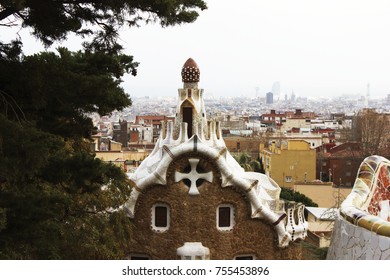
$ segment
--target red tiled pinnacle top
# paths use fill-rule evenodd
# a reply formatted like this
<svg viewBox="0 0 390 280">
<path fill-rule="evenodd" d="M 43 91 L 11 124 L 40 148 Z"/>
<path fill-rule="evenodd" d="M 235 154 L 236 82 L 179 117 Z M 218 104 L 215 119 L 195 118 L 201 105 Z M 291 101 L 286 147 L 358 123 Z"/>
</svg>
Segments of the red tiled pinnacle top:
<svg viewBox="0 0 390 280">
<path fill-rule="evenodd" d="M 199 82 L 200 78 L 200 73 L 199 68 L 196 62 L 191 58 L 189 58 L 184 64 L 181 73 L 182 77 L 182 81 L 185 83 L 195 83 Z"/>
</svg>

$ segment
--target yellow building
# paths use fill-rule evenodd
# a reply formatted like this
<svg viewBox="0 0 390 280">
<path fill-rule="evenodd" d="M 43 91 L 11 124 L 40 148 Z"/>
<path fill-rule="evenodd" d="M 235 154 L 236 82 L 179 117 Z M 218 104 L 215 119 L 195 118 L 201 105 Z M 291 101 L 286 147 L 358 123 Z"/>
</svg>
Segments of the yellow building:
<svg viewBox="0 0 390 280">
<path fill-rule="evenodd" d="M 300 193 L 310 198 L 316 203 L 318 204 L 318 207 L 329 208 L 336 207 L 334 208 L 339 208 L 341 204 L 344 200 L 351 192 L 352 188 L 335 187 L 331 182 L 326 182 L 322 183 L 318 182 L 314 182 L 310 183 L 310 182 L 305 183 L 299 182 L 293 186 L 293 190 Z"/>
<path fill-rule="evenodd" d="M 265 173 L 277 182 L 279 186 L 292 188 L 295 182 L 301 181 L 302 182 L 309 182 L 316 179 L 316 151 L 310 148 L 310 143 L 303 140 L 288 140 L 287 144 L 277 148 L 274 142 L 268 149 L 261 146 L 260 154 L 264 167 Z"/>
</svg>

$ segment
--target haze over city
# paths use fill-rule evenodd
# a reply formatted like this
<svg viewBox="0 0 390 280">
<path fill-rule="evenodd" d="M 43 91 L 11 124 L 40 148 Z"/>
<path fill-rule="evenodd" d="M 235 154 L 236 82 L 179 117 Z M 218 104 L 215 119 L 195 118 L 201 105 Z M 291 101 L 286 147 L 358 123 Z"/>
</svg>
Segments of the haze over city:
<svg viewBox="0 0 390 280">
<path fill-rule="evenodd" d="M 335 262 L 308 267 L 306 263 L 277 266 L 267 260 L 390 260 L 390 110 L 389 51 L 390 3 L 384 1 L 286 0 L 265 1 L 179 0 L 138 1 L 58 0 L 50 1 L 0 0 L 0 260 L 41 260 L 32 267 L 23 263 L 23 269 L 0 261 L 0 274 L 24 279 L 35 274 L 46 280 L 61 271 L 63 278 L 100 278 L 149 276 L 194 277 L 236 276 L 241 280 L 268 275 L 284 278 L 297 274 L 301 279 L 311 279 L 319 273 L 332 277 L 368 279 L 374 273 L 386 276 L 387 264 L 335 267 Z M 59 264 L 47 266 L 46 260 L 100 260 L 89 268 L 73 263 L 64 270 Z M 214 260 L 200 266 L 169 262 L 162 265 L 154 260 Z M 216 263 L 225 260 L 260 260 L 256 263 Z M 124 264 L 104 265 L 101 260 L 124 260 Z"/>
<path fill-rule="evenodd" d="M 141 64 L 139 70 L 140 77 L 125 82 L 134 94 L 159 95 L 171 91 L 170 85 L 180 83 L 174 73 L 183 60 L 190 56 L 194 57 L 203 71 L 201 85 L 207 92 L 217 96 L 236 95 L 255 95 L 255 88 L 259 86 L 259 93 L 264 94 L 270 90 L 274 81 L 281 81 L 281 91 L 289 94 L 293 91 L 299 96 L 336 96 L 344 94 L 366 94 L 366 84 L 370 83 L 372 96 L 385 96 L 389 91 L 388 70 L 390 41 L 385 35 L 390 26 L 390 3 L 383 1 L 368 2 L 364 1 L 303 1 L 245 1 L 241 7 L 231 1 L 213 1 L 209 3 L 209 9 L 201 14 L 196 23 L 167 29 L 162 29 L 155 25 L 125 33 L 133 40 L 140 37 L 141 45 L 136 41 L 132 42 L 129 48 Z M 150 87 L 144 87 L 148 82 Z"/>
<path fill-rule="evenodd" d="M 208 9 L 200 13 L 200 17 L 193 23 L 166 28 L 162 28 L 157 24 L 152 24 L 136 29 L 127 29 L 122 32 L 121 39 L 126 48 L 126 52 L 132 55 L 140 64 L 137 77 L 126 76 L 123 86 L 132 97 L 153 96 L 171 96 L 181 84 L 176 71 L 188 57 L 193 57 L 198 63 L 202 71 L 200 85 L 209 96 L 264 96 L 266 92 L 271 91 L 274 82 L 279 81 L 281 93 L 290 95 L 293 91 L 297 96 L 310 97 L 334 97 L 342 95 L 366 95 L 369 82 L 371 97 L 384 98 L 390 91 L 389 69 L 390 59 L 389 55 L 390 41 L 386 34 L 390 28 L 390 1 L 312 1 L 306 0 L 290 1 L 286 0 L 268 1 L 247 0 L 241 3 L 230 1 L 215 0 L 208 3 Z M 24 43 L 25 51 L 31 53 L 42 47 L 32 38 L 29 43 Z M 61 44 L 75 50 L 79 49 L 78 40 L 71 38 Z M 16 29 L 2 35 L 12 38 Z M 28 36 L 28 31 L 21 30 L 21 36 Z"/>
</svg>

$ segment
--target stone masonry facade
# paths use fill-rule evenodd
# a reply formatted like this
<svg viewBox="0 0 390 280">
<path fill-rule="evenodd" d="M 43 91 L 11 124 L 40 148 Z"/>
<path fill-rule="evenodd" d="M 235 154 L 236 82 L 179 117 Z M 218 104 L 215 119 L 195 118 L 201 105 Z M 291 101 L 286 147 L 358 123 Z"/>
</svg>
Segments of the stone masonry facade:
<svg viewBox="0 0 390 280">
<path fill-rule="evenodd" d="M 146 255 L 152 259 L 177 259 L 176 250 L 186 242 L 200 242 L 210 249 L 210 259 L 232 259 L 240 255 L 251 255 L 258 259 L 302 259 L 302 249 L 300 243 L 294 243 L 284 249 L 277 246 L 277 236 L 272 225 L 266 223 L 262 220 L 251 218 L 251 209 L 244 193 L 233 187 L 222 188 L 220 175 L 218 170 L 211 160 L 197 153 L 192 153 L 178 158 L 169 166 L 167 176 L 167 185 L 154 185 L 147 188 L 142 192 L 138 199 L 135 210 L 137 218 L 133 222 L 133 238 L 131 242 L 132 251 L 129 255 Z M 205 181 L 199 186 L 200 195 L 192 196 L 188 195 L 188 188 L 182 181 L 175 183 L 173 176 L 175 170 L 184 171 L 188 164 L 188 158 L 200 158 L 199 165 L 201 169 L 213 172 L 213 183 Z M 151 227 L 152 213 L 152 206 L 157 203 L 163 203 L 168 205 L 170 209 L 171 223 L 169 229 L 165 232 L 158 233 Z M 220 231 L 216 225 L 216 212 L 219 205 L 227 203 L 233 205 L 235 225 L 231 231 Z"/>
</svg>

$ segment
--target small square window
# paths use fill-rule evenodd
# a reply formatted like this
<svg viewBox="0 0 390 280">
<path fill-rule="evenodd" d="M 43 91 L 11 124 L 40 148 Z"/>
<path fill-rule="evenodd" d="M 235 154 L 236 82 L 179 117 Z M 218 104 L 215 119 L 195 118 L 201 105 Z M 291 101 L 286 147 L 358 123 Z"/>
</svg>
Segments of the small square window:
<svg viewBox="0 0 390 280">
<path fill-rule="evenodd" d="M 285 176 L 285 182 L 292 182 L 292 176 Z"/>
</svg>

